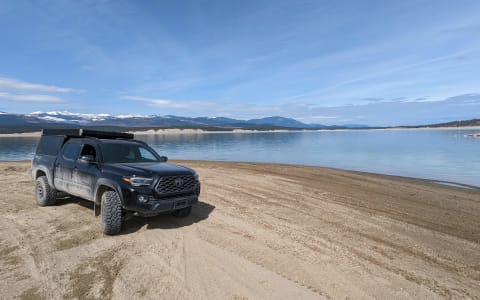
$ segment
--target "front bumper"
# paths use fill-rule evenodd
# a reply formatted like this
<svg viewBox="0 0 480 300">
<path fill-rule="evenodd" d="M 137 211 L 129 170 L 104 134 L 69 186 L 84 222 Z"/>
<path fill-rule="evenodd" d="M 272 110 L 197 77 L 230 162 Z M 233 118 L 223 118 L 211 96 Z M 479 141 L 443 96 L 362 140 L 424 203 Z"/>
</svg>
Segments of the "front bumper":
<svg viewBox="0 0 480 300">
<path fill-rule="evenodd" d="M 140 202 L 138 201 L 132 205 L 125 206 L 124 208 L 127 210 L 137 212 L 143 215 L 155 215 L 164 212 L 174 211 L 175 210 L 190 206 L 198 202 L 198 196 L 193 195 L 191 196 L 181 197 L 169 199 L 162 200 L 162 199 L 155 200 L 151 200 L 147 202 Z"/>
<path fill-rule="evenodd" d="M 173 196 L 166 198 L 159 198 L 152 190 L 142 189 L 144 190 L 126 189 L 122 189 L 123 207 L 125 210 L 137 212 L 142 215 L 146 216 L 159 214 L 159 213 L 172 211 L 193 205 L 198 202 L 200 191 L 200 183 L 197 184 L 196 192 L 191 194 L 185 195 Z M 138 200 L 140 195 L 150 198 L 146 203 Z"/>
</svg>

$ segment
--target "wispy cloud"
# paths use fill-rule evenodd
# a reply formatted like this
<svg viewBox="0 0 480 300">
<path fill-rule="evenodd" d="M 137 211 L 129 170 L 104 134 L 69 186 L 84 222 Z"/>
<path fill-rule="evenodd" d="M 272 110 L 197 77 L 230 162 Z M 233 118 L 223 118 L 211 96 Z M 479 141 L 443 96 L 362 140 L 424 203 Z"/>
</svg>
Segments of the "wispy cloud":
<svg viewBox="0 0 480 300">
<path fill-rule="evenodd" d="M 0 90 L 9 90 L 30 91 L 45 92 L 58 93 L 62 93 L 79 92 L 80 90 L 69 88 L 35 83 L 31 83 L 19 80 L 14 78 L 4 77 L 0 77 Z"/>
<path fill-rule="evenodd" d="M 317 116 L 302 117 L 296 118 L 299 120 L 303 120 L 309 122 L 311 122 L 313 120 L 317 121 L 318 120 L 322 120 L 320 121 L 327 120 L 331 120 L 340 118 L 337 116 L 329 116 L 315 115 Z"/>
<path fill-rule="evenodd" d="M 12 77 L 0 76 L 0 98 L 8 101 L 17 102 L 46 103 L 66 103 L 67 101 L 62 97 L 58 96 L 54 94 L 65 94 L 77 92 L 84 92 L 81 90 L 58 86 L 27 82 Z"/>
<path fill-rule="evenodd" d="M 384 100 L 384 98 L 378 97 L 370 97 L 366 98 L 363 98 L 362 101 L 371 102 L 379 102 Z"/>
<path fill-rule="evenodd" d="M 126 100 L 139 101 L 148 103 L 150 106 L 166 108 L 187 108 L 189 105 L 185 103 L 181 103 L 177 101 L 171 100 L 166 99 L 152 98 L 138 96 L 134 96 L 124 95 L 126 96 L 122 96 L 119 98 Z"/>
<path fill-rule="evenodd" d="M 427 96 L 423 97 L 419 97 L 414 100 L 416 101 L 424 101 L 428 100 L 429 97 Z"/>
<path fill-rule="evenodd" d="M 316 96 L 323 96 L 330 92 L 336 94 L 347 87 L 356 90 L 365 85 L 369 89 L 377 87 L 380 82 L 389 84 L 388 78 L 393 76 L 400 78 L 404 78 L 405 72 L 415 70 L 419 72 L 435 72 L 435 69 L 432 71 L 428 67 L 437 67 L 442 64 L 451 67 L 464 63 L 459 58 L 465 55 L 478 54 L 479 48 L 471 48 L 457 51 L 449 54 L 426 59 L 422 59 L 411 62 L 396 59 L 384 60 L 377 63 L 373 63 L 367 66 L 372 69 L 366 72 L 363 66 L 353 71 L 351 69 L 349 73 L 358 73 L 358 75 L 352 77 L 318 89 L 314 89 L 308 92 L 293 96 L 292 99 L 309 99 Z M 397 82 L 402 85 L 408 85 L 408 82 L 400 81 Z M 394 81 L 393 85 L 398 85 Z"/>
<path fill-rule="evenodd" d="M 428 101 L 426 96 L 421 99 L 400 97 L 396 99 L 378 99 L 382 101 L 369 101 L 355 105 L 319 106 L 315 104 L 297 103 L 275 104 L 262 104 L 230 102 L 200 101 L 180 101 L 134 96 L 121 96 L 124 100 L 140 101 L 152 107 L 162 108 L 162 114 L 168 114 L 190 116 L 232 117 L 243 119 L 257 118 L 277 115 L 294 118 L 307 123 L 317 123 L 329 125 L 340 125 L 350 123 L 366 124 L 371 126 L 398 125 L 410 125 L 436 123 L 458 119 L 465 119 L 478 117 L 477 111 L 480 107 L 480 94 L 464 94 L 436 101 Z M 442 116 L 441 111 L 449 111 L 449 117 Z M 392 117 L 391 111 L 403 112 Z"/>
<path fill-rule="evenodd" d="M 65 100 L 59 97 L 50 95 L 36 94 L 14 94 L 6 92 L 0 92 L 0 99 L 11 100 L 9 101 L 30 102 L 55 103 L 61 103 L 66 102 Z"/>
<path fill-rule="evenodd" d="M 176 100 L 159 98 L 127 95 L 124 95 L 119 97 L 124 100 L 137 101 L 143 102 L 152 107 L 161 108 L 165 111 L 169 111 L 169 114 L 173 114 L 197 116 L 201 115 L 216 116 L 232 116 L 234 115 L 246 117 L 255 117 L 276 114 L 282 111 L 281 105 L 263 105 L 246 103 L 230 102 L 192 100 L 188 101 L 182 100 Z"/>
</svg>

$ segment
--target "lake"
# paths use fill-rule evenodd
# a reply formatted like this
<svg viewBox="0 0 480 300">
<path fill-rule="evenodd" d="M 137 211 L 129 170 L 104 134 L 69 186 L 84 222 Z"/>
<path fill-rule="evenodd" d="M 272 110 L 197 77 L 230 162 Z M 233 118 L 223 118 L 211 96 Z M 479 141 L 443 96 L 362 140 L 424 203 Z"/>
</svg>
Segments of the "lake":
<svg viewBox="0 0 480 300">
<path fill-rule="evenodd" d="M 142 135 L 136 136 L 149 144 L 161 154 L 173 159 L 230 161 L 265 162 L 319 166 L 428 179 L 461 183 L 467 185 L 480 186 L 480 138 L 466 137 L 466 135 L 480 130 L 349 130 L 345 131 L 230 133 L 219 133 Z M 38 138 L 26 137 L 9 138 L 0 138 L 0 160 L 27 160 L 33 157 Z"/>
</svg>

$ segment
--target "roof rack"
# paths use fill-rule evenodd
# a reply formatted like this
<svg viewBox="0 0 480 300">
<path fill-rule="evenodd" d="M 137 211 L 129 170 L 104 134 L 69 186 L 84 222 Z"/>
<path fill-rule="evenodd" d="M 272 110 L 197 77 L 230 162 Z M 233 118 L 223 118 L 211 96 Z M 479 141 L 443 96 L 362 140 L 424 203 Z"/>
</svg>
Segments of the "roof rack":
<svg viewBox="0 0 480 300">
<path fill-rule="evenodd" d="M 42 135 L 56 135 L 72 137 L 94 137 L 104 139 L 128 139 L 130 140 L 134 138 L 134 134 L 119 132 L 112 132 L 92 130 L 78 129 L 42 129 Z"/>
</svg>

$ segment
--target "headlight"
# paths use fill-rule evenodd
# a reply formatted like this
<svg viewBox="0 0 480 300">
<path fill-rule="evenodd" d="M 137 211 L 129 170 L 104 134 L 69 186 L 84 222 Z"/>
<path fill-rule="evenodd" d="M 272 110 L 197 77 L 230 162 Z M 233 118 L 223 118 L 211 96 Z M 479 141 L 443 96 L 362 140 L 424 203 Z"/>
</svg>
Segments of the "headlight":
<svg viewBox="0 0 480 300">
<path fill-rule="evenodd" d="M 124 177 L 123 180 L 128 183 L 135 187 L 144 186 L 149 186 L 152 184 L 153 180 L 153 178 L 138 177 L 134 176 L 132 177 Z"/>
<path fill-rule="evenodd" d="M 194 178 L 198 181 L 199 180 L 199 176 L 198 173 L 195 172 L 194 174 Z"/>
</svg>

